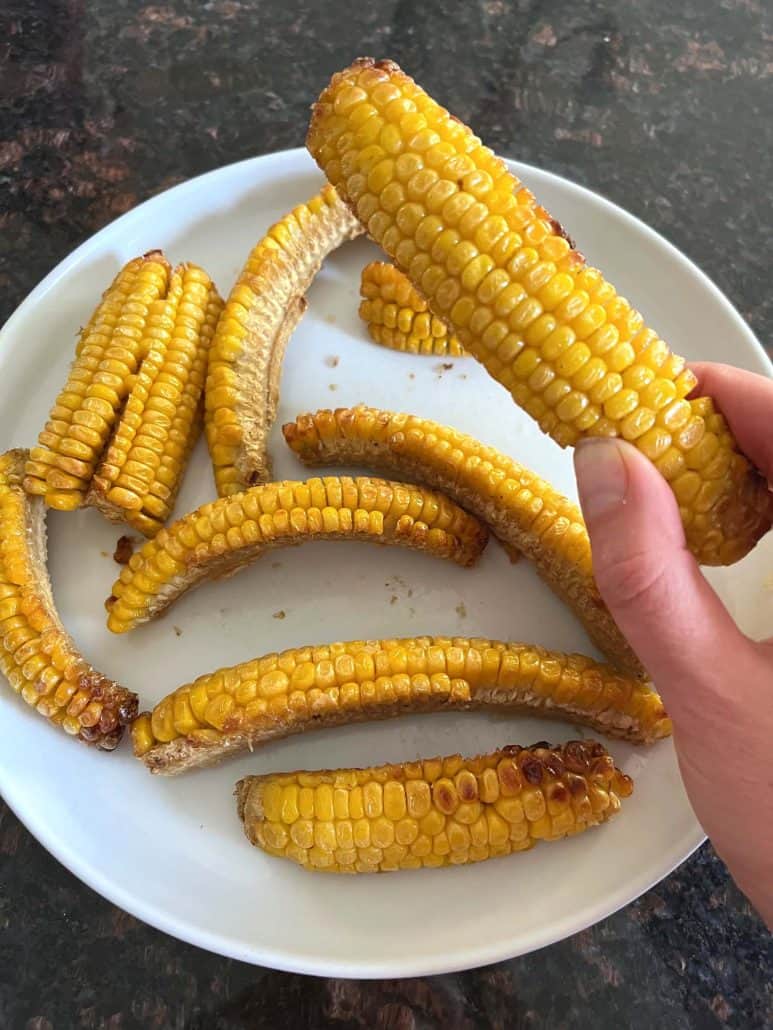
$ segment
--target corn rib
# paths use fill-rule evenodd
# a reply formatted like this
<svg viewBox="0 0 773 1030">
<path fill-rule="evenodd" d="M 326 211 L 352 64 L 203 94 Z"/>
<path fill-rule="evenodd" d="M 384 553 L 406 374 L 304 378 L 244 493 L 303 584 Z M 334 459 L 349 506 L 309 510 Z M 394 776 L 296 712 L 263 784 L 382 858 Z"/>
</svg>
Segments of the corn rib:
<svg viewBox="0 0 773 1030">
<path fill-rule="evenodd" d="M 50 412 L 49 419 L 26 463 L 24 487 L 29 494 L 42 496 L 47 506 L 72 511 L 84 503 L 96 467 L 107 444 L 139 366 L 147 351 L 146 326 L 155 302 L 165 297 L 168 288 L 169 264 L 160 252 L 154 251 L 127 263 L 107 290 L 80 337 L 67 381 Z"/>
<path fill-rule="evenodd" d="M 529 713 L 577 722 L 610 736 L 648 744 L 671 734 L 671 724 L 658 694 L 649 687 L 585 656 L 551 651 L 533 645 L 466 638 L 422 637 L 350 642 L 292 649 L 211 673 L 177 689 L 135 720 L 132 730 L 134 750 L 151 771 L 169 775 L 214 762 L 260 743 L 315 728 L 392 717 L 408 713 L 480 709 L 504 714 Z"/>
<path fill-rule="evenodd" d="M 0 457 L 0 670 L 17 693 L 41 714 L 68 733 L 103 750 L 112 750 L 118 743 L 125 727 L 136 715 L 138 703 L 135 695 L 93 669 L 78 652 L 62 625 L 54 605 L 46 564 L 45 506 L 42 497 L 29 496 L 21 489 L 27 452 L 15 450 Z"/>
<path fill-rule="evenodd" d="M 526 749 L 513 744 L 487 755 L 467 759 L 459 755 L 364 769 L 279 773 L 244 778 L 236 784 L 237 812 L 249 841 L 271 855 L 291 859 L 308 870 L 342 873 L 370 873 L 468 864 L 531 849 L 537 842 L 559 840 L 605 822 L 619 811 L 622 799 L 632 795 L 633 781 L 617 768 L 602 744 L 585 739 L 554 747 L 542 742 Z"/>
<path fill-rule="evenodd" d="M 449 332 L 444 322 L 429 312 L 427 303 L 400 271 L 389 263 L 373 262 L 363 268 L 361 276 L 361 301 L 358 314 L 367 325 L 369 333 L 374 342 L 394 350 L 424 355 L 459 357 L 466 353 L 457 338 Z"/>
<path fill-rule="evenodd" d="M 372 478 L 329 477 L 267 484 L 205 505 L 162 530 L 130 558 L 107 601 L 109 630 L 122 633 L 162 612 L 183 593 L 203 580 L 231 575 L 257 560 L 267 549 L 321 539 L 361 540 L 401 545 L 449 559 L 465 567 L 475 562 L 485 546 L 488 534 L 478 521 L 440 494 L 427 489 Z"/>
<path fill-rule="evenodd" d="M 703 564 L 730 564 L 744 556 L 771 526 L 773 499 L 762 476 L 748 463 L 710 397 L 688 399 L 697 382 L 693 374 L 596 269 L 588 267 L 563 230 L 510 171 L 470 130 L 436 103 L 392 62 L 365 58 L 335 75 L 315 106 L 307 140 L 309 152 L 368 231 L 426 299 L 432 313 L 445 321 L 469 350 L 558 444 L 568 446 L 587 436 L 619 436 L 634 443 L 659 468 L 678 501 L 689 548 Z"/>
<path fill-rule="evenodd" d="M 362 229 L 332 188 L 326 185 L 320 193 L 275 224 L 252 251 L 231 292 L 217 327 L 210 354 L 205 400 L 206 404 L 205 428 L 219 496 L 229 496 L 271 478 L 271 465 L 267 449 L 268 435 L 275 418 L 282 361 L 287 341 L 306 308 L 305 293 L 325 257 L 345 241 L 359 235 Z"/>
</svg>

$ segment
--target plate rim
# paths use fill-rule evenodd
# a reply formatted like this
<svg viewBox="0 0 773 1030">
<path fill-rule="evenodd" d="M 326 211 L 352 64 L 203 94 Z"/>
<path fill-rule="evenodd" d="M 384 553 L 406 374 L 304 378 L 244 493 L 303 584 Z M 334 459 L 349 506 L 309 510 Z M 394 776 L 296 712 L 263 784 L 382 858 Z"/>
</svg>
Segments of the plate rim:
<svg viewBox="0 0 773 1030">
<path fill-rule="evenodd" d="M 646 871 L 606 898 L 602 909 L 595 903 L 576 909 L 564 919 L 533 935 L 527 943 L 504 942 L 470 947 L 450 961 L 439 954 L 417 962 L 411 959 L 357 960 L 353 966 L 321 956 L 312 960 L 300 959 L 287 950 L 253 944 L 248 949 L 220 933 L 198 927 L 130 893 L 89 862 L 83 861 L 65 842 L 47 831 L 43 814 L 36 815 L 0 768 L 0 792 L 11 810 L 38 842 L 76 877 L 107 900 L 151 926 L 189 944 L 229 958 L 284 971 L 331 977 L 364 978 L 398 978 L 456 972 L 479 967 L 536 951 L 607 919 L 667 877 L 707 839 L 696 818 L 692 829 L 670 848 L 655 876 Z M 301 161 L 315 167 L 304 146 L 244 158 L 195 176 L 153 195 L 99 229 L 54 266 L 15 309 L 0 330 L 0 351 L 4 350 L 6 336 L 76 264 L 116 233 L 125 231 L 135 221 L 169 202 L 170 193 L 181 199 L 229 171 L 283 160 L 292 163 Z M 522 177 L 532 173 L 558 181 L 570 194 L 581 195 L 660 246 L 681 263 L 723 307 L 762 365 L 764 373 L 773 378 L 773 361 L 733 303 L 695 262 L 666 238 L 629 211 L 594 190 L 547 169 L 505 157 L 508 166 Z"/>
</svg>

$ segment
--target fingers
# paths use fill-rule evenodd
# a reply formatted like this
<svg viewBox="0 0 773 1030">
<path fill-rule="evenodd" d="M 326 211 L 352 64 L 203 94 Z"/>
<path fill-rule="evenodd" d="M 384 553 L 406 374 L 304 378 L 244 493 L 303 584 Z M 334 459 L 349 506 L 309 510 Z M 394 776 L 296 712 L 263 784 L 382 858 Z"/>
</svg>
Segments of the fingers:
<svg viewBox="0 0 773 1030">
<path fill-rule="evenodd" d="M 704 363 L 694 363 L 689 366 L 699 381 L 693 396 L 711 396 L 715 401 L 717 407 L 725 417 L 743 452 L 769 480 L 773 480 L 773 379 L 722 364 Z"/>
<path fill-rule="evenodd" d="M 704 577 L 686 546 L 678 508 L 669 486 L 656 469 L 634 446 L 616 439 L 583 440 L 574 454 L 581 504 L 590 535 L 595 576 L 602 595 L 619 626 L 670 704 L 669 686 L 700 679 L 707 690 L 724 686 L 727 663 L 738 649 L 750 646 Z"/>
</svg>

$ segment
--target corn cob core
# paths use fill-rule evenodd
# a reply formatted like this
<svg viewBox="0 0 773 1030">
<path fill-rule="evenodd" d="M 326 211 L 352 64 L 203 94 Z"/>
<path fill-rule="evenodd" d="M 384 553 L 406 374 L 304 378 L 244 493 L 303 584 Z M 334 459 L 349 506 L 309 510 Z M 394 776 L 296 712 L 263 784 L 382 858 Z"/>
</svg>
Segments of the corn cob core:
<svg viewBox="0 0 773 1030">
<path fill-rule="evenodd" d="M 95 469 L 116 423 L 134 377 L 147 349 L 146 327 L 154 302 L 166 296 L 170 266 L 160 252 L 154 251 L 127 263 L 107 290 L 81 336 L 67 381 L 50 412 L 49 419 L 27 461 L 24 488 L 30 494 L 42 496 L 48 506 L 70 511 L 83 504 Z"/>
<path fill-rule="evenodd" d="M 579 508 L 540 477 L 495 449 L 453 429 L 423 418 L 359 406 L 304 415 L 283 427 L 286 441 L 298 457 L 308 465 L 352 464 L 373 467 L 405 480 L 422 482 L 441 490 L 483 521 L 504 544 L 533 560 L 541 577 L 563 602 L 567 603 L 583 623 L 592 640 L 612 663 L 637 677 L 647 675 L 620 631 L 600 595 L 592 571 L 590 542 Z"/>
<path fill-rule="evenodd" d="M 0 671 L 26 702 L 66 732 L 105 750 L 112 750 L 120 739 L 124 726 L 136 716 L 138 703 L 135 695 L 93 669 L 82 657 L 65 631 L 55 609 L 46 564 L 45 506 L 42 497 L 30 497 L 21 489 L 27 452 L 15 450 L 0 457 Z"/>
<path fill-rule="evenodd" d="M 478 521 L 440 494 L 427 489 L 372 478 L 329 477 L 311 479 L 306 482 L 289 481 L 267 484 L 205 505 L 162 530 L 133 555 L 121 573 L 108 600 L 108 627 L 114 632 L 124 632 L 160 613 L 187 589 L 205 579 L 233 574 L 256 560 L 270 548 L 319 539 L 361 539 L 401 545 L 443 557 L 465 566 L 475 563 L 486 543 L 488 534 Z"/>
<path fill-rule="evenodd" d="M 414 288 L 405 275 L 392 265 L 381 262 L 373 262 L 364 267 L 361 277 L 361 295 L 363 299 L 359 308 L 359 315 L 367 325 L 371 337 L 375 342 L 392 349 L 416 354 L 458 357 L 465 353 L 457 338 L 449 332 L 444 322 L 431 313 L 425 300 Z"/>
<path fill-rule="evenodd" d="M 154 536 L 171 514 L 189 456 L 201 430 L 203 415 L 203 393 L 209 347 L 223 304 L 210 277 L 193 263 L 175 268 L 166 298 L 152 304 L 145 329 L 145 356 L 108 449 L 94 477 L 88 500 L 114 521 L 124 521 L 147 536 Z"/>
<path fill-rule="evenodd" d="M 282 361 L 287 341 L 306 307 L 304 295 L 325 257 L 347 239 L 360 235 L 361 228 L 332 188 L 326 185 L 318 194 L 276 223 L 250 254 L 230 294 L 212 343 L 206 389 L 206 433 L 219 496 L 228 496 L 271 478 L 271 465 L 267 450 L 268 435 L 275 418 Z"/>
<path fill-rule="evenodd" d="M 743 456 L 710 398 L 687 399 L 697 382 L 693 374 L 596 269 L 587 266 L 562 229 L 509 170 L 470 130 L 437 104 L 392 62 L 362 59 L 334 77 L 315 106 L 307 141 L 311 154 L 368 231 L 427 300 L 430 310 L 452 328 L 462 343 L 562 447 L 588 436 L 619 436 L 634 443 L 656 466 L 669 483 L 678 501 L 689 547 L 703 564 L 730 564 L 743 556 L 770 527 L 773 505 L 764 481 Z"/>
<path fill-rule="evenodd" d="M 527 644 L 463 638 L 421 637 L 349 642 L 287 650 L 209 674 L 175 690 L 132 724 L 133 748 L 152 771 L 170 773 L 213 762 L 264 741 L 313 728 L 416 712 L 485 708 L 510 713 L 522 711 L 572 720 L 614 737 L 649 743 L 671 734 L 671 725 L 659 695 L 648 687 L 582 655 L 562 653 Z"/>
<path fill-rule="evenodd" d="M 246 777 L 236 785 L 238 813 L 249 841 L 272 855 L 291 859 L 309 870 L 345 873 L 380 872 L 467 864 L 531 849 L 537 841 L 555 841 L 604 822 L 620 810 L 621 800 L 632 793 L 632 779 L 616 768 L 612 758 L 599 742 L 575 740 L 554 748 L 542 743 L 524 749 L 514 744 L 488 755 L 465 759 L 459 755 L 363 769 L 283 773 Z"/>
</svg>

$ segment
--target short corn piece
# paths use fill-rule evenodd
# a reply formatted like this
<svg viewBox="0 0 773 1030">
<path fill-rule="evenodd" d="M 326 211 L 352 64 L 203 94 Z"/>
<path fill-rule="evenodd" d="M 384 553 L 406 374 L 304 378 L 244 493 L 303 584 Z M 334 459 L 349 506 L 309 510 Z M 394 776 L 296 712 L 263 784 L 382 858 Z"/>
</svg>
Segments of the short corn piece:
<svg viewBox="0 0 773 1030">
<path fill-rule="evenodd" d="M 570 606 L 607 659 L 636 677 L 646 675 L 639 661 L 621 633 L 601 597 L 593 575 L 589 538 L 579 508 L 531 471 L 495 449 L 453 429 L 420 417 L 361 406 L 300 416 L 282 429 L 288 444 L 304 464 L 328 466 L 339 464 L 371 467 L 409 481 L 422 482 L 439 489 L 482 520 L 509 549 L 522 553 L 535 563 L 538 572 L 559 598 Z"/>
<path fill-rule="evenodd" d="M 177 689 L 136 720 L 131 731 L 135 753 L 152 771 L 171 775 L 196 766 L 208 765 L 260 743 L 311 729 L 414 713 L 479 709 L 504 714 L 523 713 L 567 719 L 611 736 L 648 744 L 671 734 L 671 724 L 658 694 L 647 686 L 585 656 L 551 651 L 534 645 L 465 638 L 421 637 L 417 638 L 358 641 L 292 649 L 211 673 Z"/>
<path fill-rule="evenodd" d="M 406 276 L 391 264 L 373 261 L 363 269 L 361 277 L 361 300 L 359 315 L 367 325 L 369 333 L 374 342 L 395 350 L 424 355 L 459 357 L 465 353 L 457 338 L 449 332 L 444 322 L 431 313 L 425 300 L 414 288 Z"/>
<path fill-rule="evenodd" d="M 92 482 L 87 500 L 114 521 L 124 521 L 147 536 L 154 536 L 171 515 L 190 454 L 200 433 L 203 420 L 203 395 L 209 348 L 223 303 L 208 275 L 194 264 L 183 264 L 173 271 L 167 297 L 152 304 L 145 329 L 147 355 L 142 362 L 112 440 Z"/>
<path fill-rule="evenodd" d="M 304 295 L 325 257 L 342 243 L 360 234 L 361 228 L 332 188 L 327 186 L 307 203 L 299 206 L 272 227 L 252 251 L 228 299 L 211 348 L 206 390 L 206 435 L 219 496 L 228 496 L 271 479 L 271 465 L 267 447 L 268 435 L 275 418 L 282 362 L 287 341 L 307 306 Z"/>
<path fill-rule="evenodd" d="M 146 330 L 154 303 L 166 296 L 170 267 L 161 252 L 153 251 L 128 263 L 109 287 L 81 335 L 65 387 L 59 395 L 26 465 L 24 487 L 29 494 L 42 496 L 49 507 L 70 511 L 83 505 L 94 473 L 118 419 L 138 368 L 147 351 L 148 341 Z"/>
<path fill-rule="evenodd" d="M 15 691 L 42 715 L 71 735 L 104 750 L 112 750 L 120 739 L 125 725 L 135 717 L 138 705 L 137 696 L 94 670 L 79 653 L 64 629 L 55 609 L 46 564 L 45 506 L 41 497 L 30 497 L 21 489 L 27 452 L 16 450 L 0 456 L 0 670 Z"/>
<path fill-rule="evenodd" d="M 426 299 L 433 314 L 444 320 L 463 344 L 562 447 L 588 436 L 616 436 L 631 441 L 654 463 L 670 485 L 679 504 L 689 547 L 703 564 L 729 564 L 741 558 L 771 526 L 773 499 L 764 481 L 744 457 L 710 397 L 688 399 L 697 382 L 693 374 L 595 268 L 588 267 L 565 233 L 513 174 L 472 132 L 435 102 L 392 62 L 365 58 L 335 76 L 315 106 L 307 141 L 311 154 L 368 231 Z"/>
<path fill-rule="evenodd" d="M 289 481 L 267 484 L 205 505 L 168 526 L 131 556 L 107 601 L 109 629 L 120 634 L 162 612 L 183 593 L 203 580 L 230 575 L 255 562 L 267 549 L 321 539 L 357 539 L 401 545 L 449 559 L 463 566 L 474 564 L 485 546 L 488 534 L 478 521 L 440 494 L 424 488 L 370 478 L 328 477 L 311 479 L 306 482 Z"/>
<path fill-rule="evenodd" d="M 238 814 L 250 842 L 272 855 L 291 859 L 308 870 L 344 873 L 367 873 L 464 865 L 531 849 L 539 841 L 557 841 L 607 821 L 619 811 L 622 799 L 632 794 L 633 780 L 617 768 L 601 743 L 575 740 L 554 748 L 543 742 L 524 749 L 514 744 L 482 757 L 464 758 L 459 755 L 363 769 L 282 773 L 246 777 L 236 784 Z"/>
</svg>

